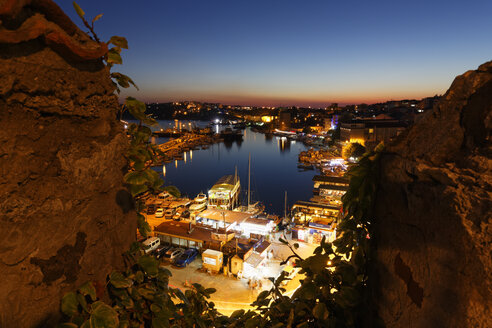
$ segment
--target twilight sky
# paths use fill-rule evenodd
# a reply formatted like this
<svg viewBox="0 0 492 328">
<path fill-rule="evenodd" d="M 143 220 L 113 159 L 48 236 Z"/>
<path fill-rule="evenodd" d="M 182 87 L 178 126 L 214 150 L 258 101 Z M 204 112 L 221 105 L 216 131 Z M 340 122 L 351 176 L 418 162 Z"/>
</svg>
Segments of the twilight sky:
<svg viewBox="0 0 492 328">
<path fill-rule="evenodd" d="M 114 70 L 131 76 L 140 88 L 122 92 L 123 97 L 130 95 L 146 102 L 192 100 L 251 105 L 299 105 L 324 106 L 333 102 L 344 103 L 370 103 L 394 99 L 419 98 L 445 93 L 455 76 L 492 59 L 492 0 L 414 0 L 410 1 L 348 0 L 226 0 L 148 0 L 142 1 L 130 0 L 77 0 L 89 20 L 101 12 L 105 15 L 94 26 L 102 40 L 107 40 L 113 35 L 126 36 L 130 49 L 123 53 L 123 65 L 115 65 Z M 55 0 L 78 25 L 83 26 L 72 7 L 72 0 Z"/>
</svg>

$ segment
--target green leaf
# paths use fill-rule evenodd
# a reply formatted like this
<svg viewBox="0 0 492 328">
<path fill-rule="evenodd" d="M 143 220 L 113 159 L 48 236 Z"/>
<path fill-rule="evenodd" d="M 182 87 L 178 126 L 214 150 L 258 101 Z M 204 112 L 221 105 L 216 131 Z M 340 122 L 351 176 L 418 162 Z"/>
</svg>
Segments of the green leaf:
<svg viewBox="0 0 492 328">
<path fill-rule="evenodd" d="M 78 302 L 84 310 L 88 313 L 89 313 L 89 311 L 86 300 L 85 296 L 81 294 L 76 294 Z"/>
<path fill-rule="evenodd" d="M 119 325 L 118 314 L 113 308 L 101 301 L 98 301 L 92 304 L 92 312 L 90 318 L 90 324 L 92 328 L 117 328 Z"/>
<path fill-rule="evenodd" d="M 79 291 L 83 296 L 89 295 L 93 302 L 94 301 L 98 298 L 97 297 L 96 290 L 92 282 L 86 282 L 86 283 L 82 285 L 79 289 Z"/>
<path fill-rule="evenodd" d="M 329 255 L 327 254 L 323 254 L 321 255 L 316 255 L 309 257 L 302 262 L 301 266 L 304 270 L 308 270 L 314 272 L 312 273 L 318 274 L 327 267 L 327 264 L 329 260 Z"/>
<path fill-rule="evenodd" d="M 257 296 L 257 300 L 264 300 L 270 293 L 270 291 L 269 290 L 265 290 L 263 291 Z"/>
<path fill-rule="evenodd" d="M 164 180 L 162 178 L 158 177 L 153 183 L 152 188 L 156 190 L 160 188 L 164 184 Z"/>
<path fill-rule="evenodd" d="M 137 218 L 137 226 L 139 231 L 142 236 L 147 237 L 151 232 L 152 231 L 150 226 L 143 216 L 144 215 L 139 215 Z"/>
<path fill-rule="evenodd" d="M 210 295 L 216 292 L 216 289 L 214 288 L 207 288 L 202 291 L 204 292 L 202 292 L 205 297 L 208 298 L 210 297 Z"/>
<path fill-rule="evenodd" d="M 122 59 L 120 53 L 114 48 L 112 48 L 108 51 L 107 56 L 107 63 L 116 64 L 122 64 Z"/>
<path fill-rule="evenodd" d="M 131 279 L 127 278 L 121 273 L 117 271 L 115 271 L 110 274 L 110 283 L 116 288 L 128 288 L 132 286 L 133 285 L 133 281 Z"/>
<path fill-rule="evenodd" d="M 154 291 L 150 289 L 146 288 L 138 288 L 138 293 L 146 299 L 150 300 L 154 300 L 155 294 L 154 296 Z"/>
<path fill-rule="evenodd" d="M 74 1 L 73 2 L 73 6 L 76 12 L 80 18 L 83 18 L 85 15 L 85 13 L 78 4 Z"/>
<path fill-rule="evenodd" d="M 138 87 L 131 78 L 126 75 L 117 72 L 113 72 L 112 74 L 111 72 L 111 77 L 115 79 L 120 86 L 124 88 L 128 88 L 130 85 L 130 84 L 134 86 L 138 91 L 139 89 Z"/>
<path fill-rule="evenodd" d="M 61 311 L 66 315 L 70 317 L 78 313 L 78 302 L 76 294 L 73 292 L 69 292 L 63 296 L 61 304 Z"/>
<path fill-rule="evenodd" d="M 141 256 L 138 260 L 138 264 L 142 267 L 143 271 L 150 275 L 150 276 L 154 276 L 158 274 L 159 261 L 154 258 L 155 257 L 144 255 L 146 256 Z"/>
<path fill-rule="evenodd" d="M 92 21 L 92 23 L 93 23 L 100 19 L 103 15 L 104 14 L 100 14 L 96 16 L 95 16 Z"/>
<path fill-rule="evenodd" d="M 306 299 L 309 300 L 315 299 L 316 296 L 317 288 L 315 284 L 311 282 L 304 284 L 298 289 L 300 295 Z"/>
<path fill-rule="evenodd" d="M 245 310 L 241 309 L 235 311 L 231 314 L 230 318 L 235 319 L 241 317 L 242 317 L 245 312 Z"/>
<path fill-rule="evenodd" d="M 127 309 L 133 309 L 134 307 L 134 303 L 132 299 L 125 290 L 125 295 L 122 299 L 121 297 L 121 304 Z"/>
<path fill-rule="evenodd" d="M 336 300 L 339 305 L 345 308 L 350 307 L 352 307 L 358 304 L 361 299 L 359 293 L 355 288 L 351 287 L 342 286 L 340 290 L 336 295 Z"/>
<path fill-rule="evenodd" d="M 323 320 L 327 319 L 328 315 L 328 312 L 325 304 L 323 303 L 317 303 L 313 309 L 313 314 L 315 318 L 319 320 Z"/>
<path fill-rule="evenodd" d="M 157 305 L 154 302 L 152 305 L 151 303 L 150 309 L 152 312 L 157 313 L 161 311 L 161 307 Z"/>
<path fill-rule="evenodd" d="M 143 171 L 132 171 L 127 173 L 124 177 L 124 182 L 125 182 L 129 184 L 137 184 L 139 185 L 144 184 L 147 182 L 149 182 L 149 178 L 148 174 Z"/>
<path fill-rule="evenodd" d="M 145 185 L 132 184 L 131 186 L 130 184 L 130 192 L 132 195 L 134 197 L 138 195 L 147 191 L 149 186 Z"/>
<path fill-rule="evenodd" d="M 108 43 L 114 44 L 115 46 L 120 47 L 126 49 L 128 49 L 128 43 L 126 39 L 126 38 L 118 36 L 112 36 L 109 41 Z"/>
</svg>

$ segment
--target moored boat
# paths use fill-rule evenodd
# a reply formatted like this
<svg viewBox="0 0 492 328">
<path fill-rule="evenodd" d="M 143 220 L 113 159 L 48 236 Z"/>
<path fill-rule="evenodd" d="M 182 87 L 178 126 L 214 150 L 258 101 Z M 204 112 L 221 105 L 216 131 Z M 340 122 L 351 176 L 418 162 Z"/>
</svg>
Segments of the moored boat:
<svg viewBox="0 0 492 328">
<path fill-rule="evenodd" d="M 192 212 L 197 212 L 205 210 L 207 206 L 207 196 L 205 195 L 206 194 L 200 193 L 196 196 L 198 197 L 195 197 L 194 202 L 191 206 L 190 204 L 189 210 Z"/>
</svg>

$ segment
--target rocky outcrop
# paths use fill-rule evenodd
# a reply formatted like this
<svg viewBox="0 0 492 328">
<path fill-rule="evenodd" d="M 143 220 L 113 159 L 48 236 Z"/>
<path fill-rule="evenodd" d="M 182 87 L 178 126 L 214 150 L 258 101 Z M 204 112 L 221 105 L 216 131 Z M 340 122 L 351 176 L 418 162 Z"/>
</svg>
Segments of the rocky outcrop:
<svg viewBox="0 0 492 328">
<path fill-rule="evenodd" d="M 127 146 L 127 139 L 116 117 L 118 103 L 109 74 L 100 57 L 105 45 L 94 42 L 74 26 L 67 17 L 56 12 L 51 1 L 18 1 L 2 0 L 0 4 L 0 255 L 0 327 L 32 327 L 51 326 L 59 317 L 60 300 L 64 293 L 74 289 L 89 279 L 104 284 L 109 271 L 123 266 L 122 254 L 135 238 L 136 222 L 131 199 L 122 182 L 126 164 L 123 156 Z M 29 30 L 30 26 L 36 26 L 35 31 Z"/>
<path fill-rule="evenodd" d="M 380 316 L 388 327 L 492 327 L 492 243 L 492 149 L 491 142 L 492 116 L 492 62 L 487 62 L 477 69 L 457 77 L 439 104 L 392 145 L 388 146 L 382 158 L 381 178 L 377 196 L 375 222 L 376 261 L 372 267 L 373 281 L 373 301 Z"/>
</svg>

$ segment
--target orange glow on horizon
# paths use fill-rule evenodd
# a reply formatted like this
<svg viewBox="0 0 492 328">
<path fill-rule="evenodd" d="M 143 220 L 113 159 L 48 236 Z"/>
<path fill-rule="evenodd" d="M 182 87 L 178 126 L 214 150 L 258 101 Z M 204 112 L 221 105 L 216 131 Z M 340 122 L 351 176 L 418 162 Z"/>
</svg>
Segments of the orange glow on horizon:
<svg viewBox="0 0 492 328">
<path fill-rule="evenodd" d="M 313 95 L 313 97 L 295 97 L 287 96 L 284 98 L 280 97 L 250 96 L 237 96 L 233 95 L 215 96 L 199 96 L 185 95 L 177 97 L 159 97 L 132 95 L 141 100 L 147 102 L 160 102 L 193 101 L 211 103 L 218 103 L 232 105 L 265 107 L 274 107 L 291 106 L 321 108 L 327 107 L 333 103 L 337 103 L 342 106 L 346 105 L 383 103 L 389 101 L 395 100 L 412 99 L 418 100 L 438 94 L 442 94 L 442 92 L 420 92 L 410 93 L 388 92 L 387 95 L 375 94 L 359 94 L 356 96 L 325 97 L 317 95 Z M 127 95 L 122 95 L 120 99 L 122 102 Z"/>
</svg>

